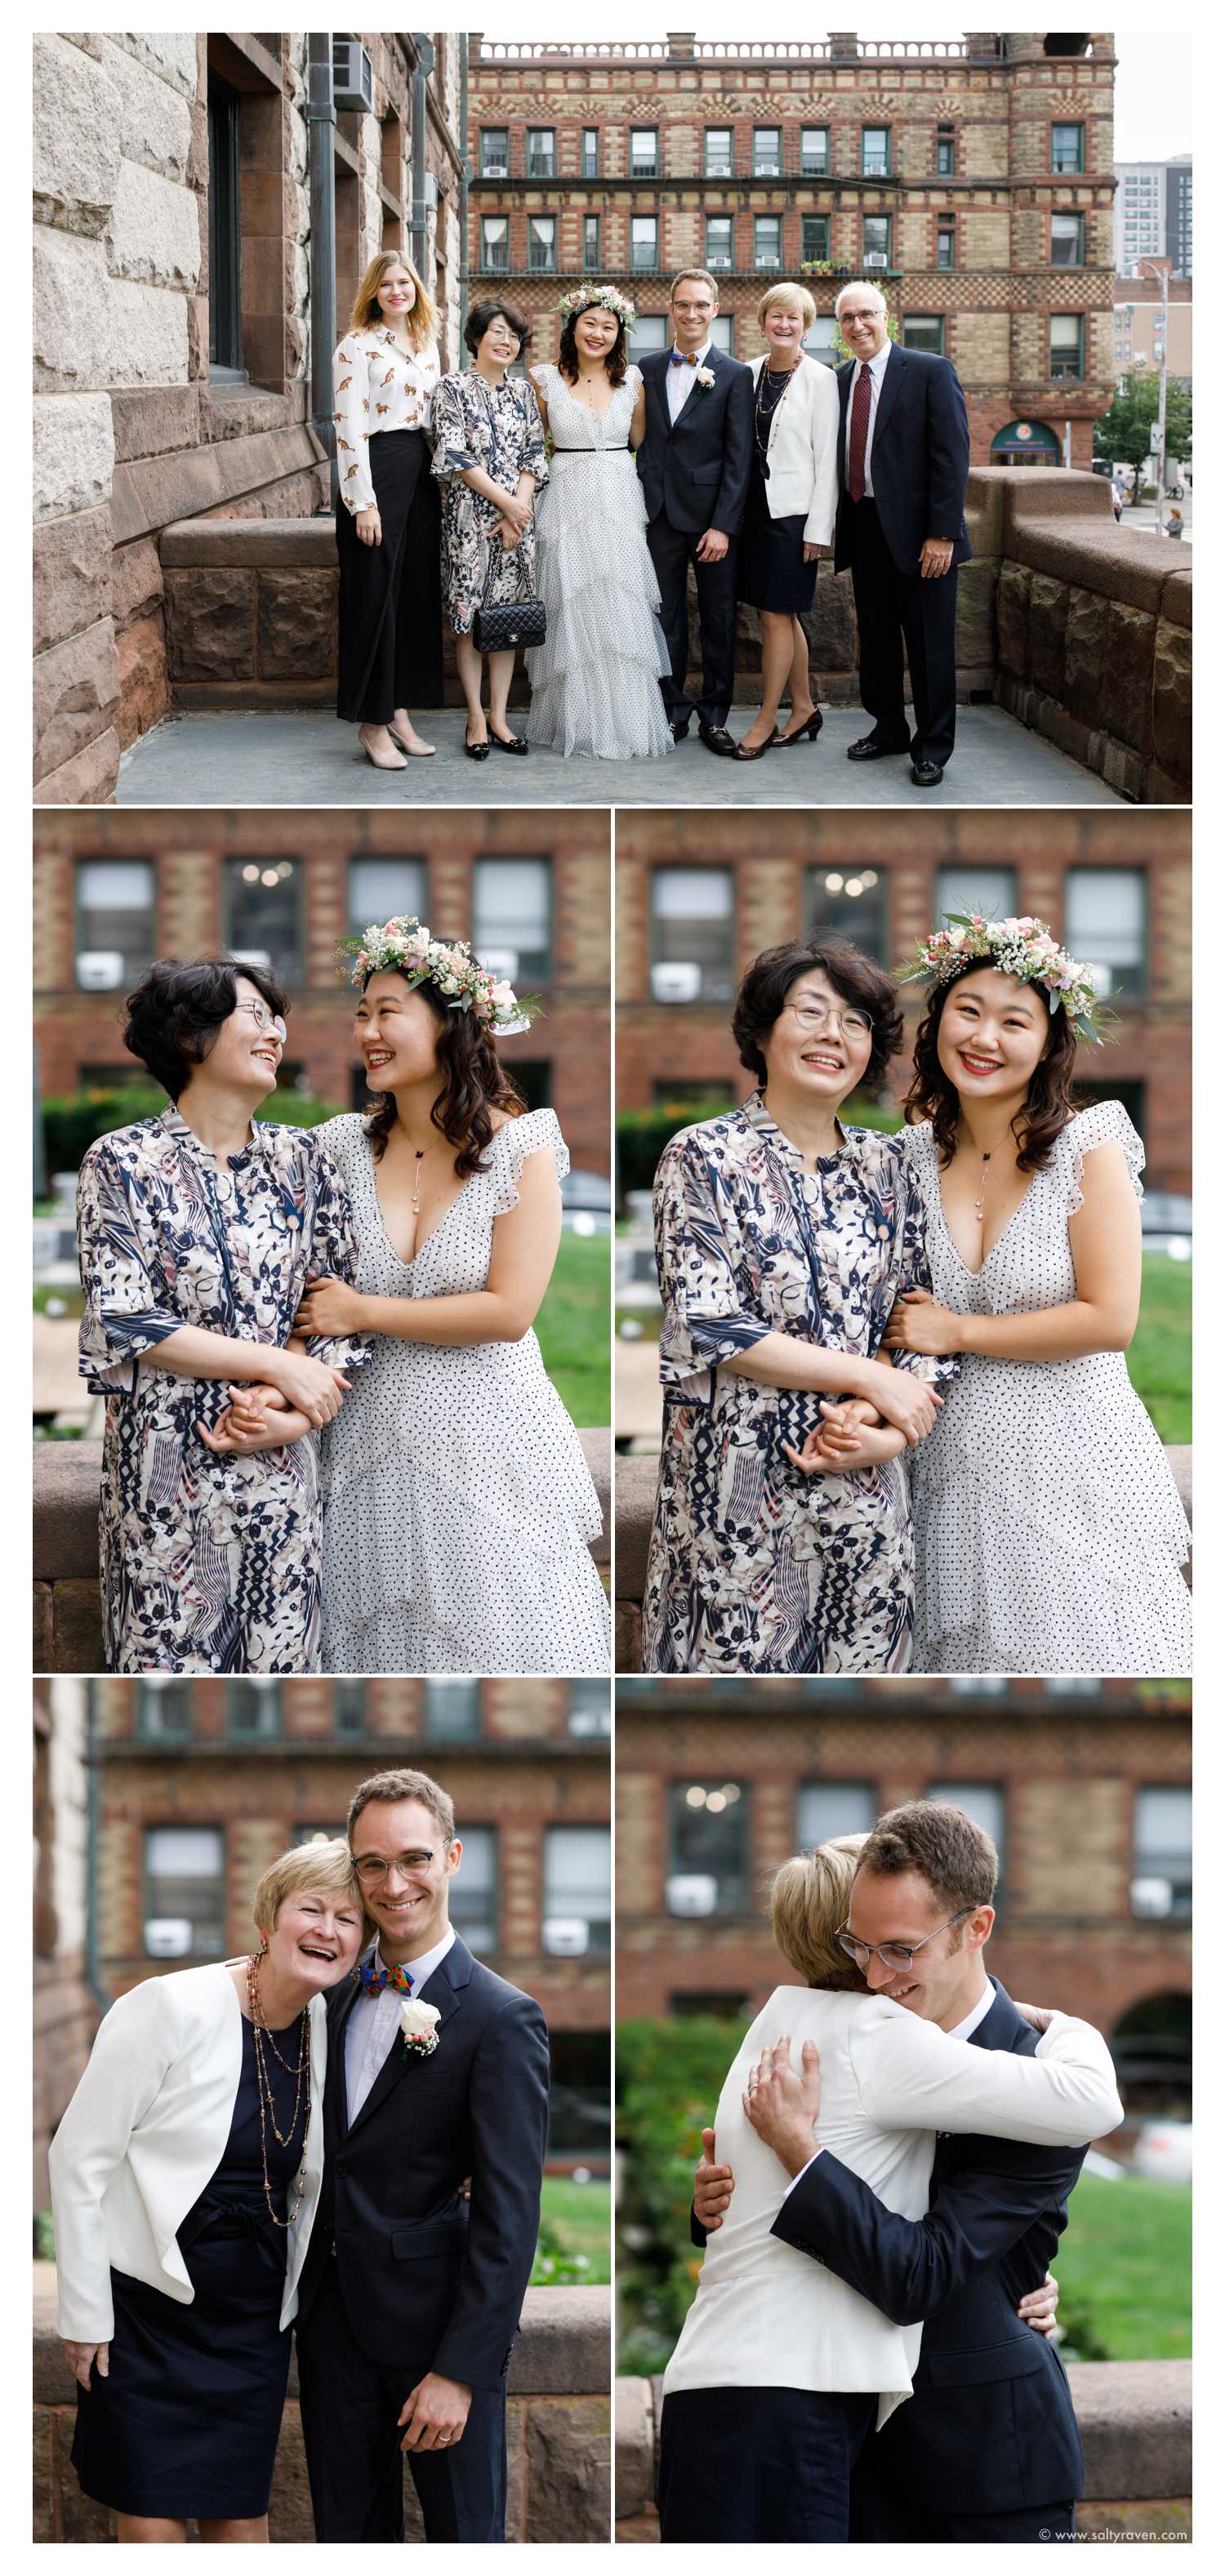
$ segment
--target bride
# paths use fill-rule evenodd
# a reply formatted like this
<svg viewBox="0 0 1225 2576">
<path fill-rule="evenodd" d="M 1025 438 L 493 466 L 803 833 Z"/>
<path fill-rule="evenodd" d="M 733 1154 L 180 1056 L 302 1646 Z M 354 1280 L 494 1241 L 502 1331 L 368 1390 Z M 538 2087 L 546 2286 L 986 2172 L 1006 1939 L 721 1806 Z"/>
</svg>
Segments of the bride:
<svg viewBox="0 0 1225 2576">
<path fill-rule="evenodd" d="M 323 1671 L 341 1674 L 597 1675 L 609 1672 L 609 1608 L 587 1544 L 601 1529 L 599 1505 L 575 1430 L 546 1373 L 532 1326 L 554 1268 L 562 1226 L 560 1187 L 570 1161 L 552 1110 L 528 1112 L 497 1057 L 495 1037 L 525 1028 L 533 1011 L 475 961 L 465 942 L 439 942 L 413 918 L 396 918 L 346 944 L 345 964 L 359 993 L 354 1036 L 377 1101 L 372 1114 L 340 1115 L 319 1129 L 347 1185 L 359 1247 L 358 1285 L 317 1277 L 299 1307 L 296 1331 L 317 1334 L 321 1315 L 361 1309 L 373 1346 L 366 1405 L 323 1452 Z"/>
<path fill-rule="evenodd" d="M 533 698 L 525 733 L 529 742 L 570 754 L 617 759 L 669 753 L 674 746 L 658 682 L 670 669 L 659 618 L 659 592 L 646 541 L 646 511 L 633 457 L 646 431 L 642 372 L 627 361 L 626 339 L 636 309 L 614 288 L 580 285 L 562 298 L 559 361 L 532 369 L 541 416 L 552 444 L 549 485 L 538 506 L 537 585 L 547 613 L 546 641 L 526 657 Z"/>
</svg>

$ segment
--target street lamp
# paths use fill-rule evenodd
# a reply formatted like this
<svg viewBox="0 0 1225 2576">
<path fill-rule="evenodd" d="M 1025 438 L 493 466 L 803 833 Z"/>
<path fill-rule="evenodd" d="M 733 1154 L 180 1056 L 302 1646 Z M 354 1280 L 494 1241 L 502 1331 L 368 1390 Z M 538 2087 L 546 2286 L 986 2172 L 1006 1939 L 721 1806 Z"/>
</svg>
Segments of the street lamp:
<svg viewBox="0 0 1225 2576">
<path fill-rule="evenodd" d="M 1141 272 L 1147 271 L 1159 278 L 1162 292 L 1162 344 L 1160 358 L 1159 400 L 1157 421 L 1158 483 L 1156 503 L 1157 523 L 1160 532 L 1164 526 L 1166 419 L 1168 346 L 1168 302 L 1169 262 L 1159 265 L 1151 260 L 1139 259 L 1136 268 Z"/>
</svg>

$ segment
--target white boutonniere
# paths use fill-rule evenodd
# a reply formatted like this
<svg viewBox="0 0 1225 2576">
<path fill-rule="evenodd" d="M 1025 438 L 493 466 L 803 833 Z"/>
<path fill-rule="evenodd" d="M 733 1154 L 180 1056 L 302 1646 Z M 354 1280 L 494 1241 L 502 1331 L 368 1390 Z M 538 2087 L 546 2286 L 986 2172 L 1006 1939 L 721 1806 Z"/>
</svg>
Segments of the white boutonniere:
<svg viewBox="0 0 1225 2576">
<path fill-rule="evenodd" d="M 400 2025 L 402 2037 L 407 2048 L 416 2055 L 427 2056 L 435 2052 L 439 2045 L 437 2026 L 440 2019 L 439 2009 L 430 2004 L 408 1996 L 402 2001 L 400 2009 Z"/>
<path fill-rule="evenodd" d="M 705 393 L 710 391 L 714 387 L 715 380 L 714 371 L 704 366 L 698 368 L 695 372 L 695 385 Z"/>
</svg>

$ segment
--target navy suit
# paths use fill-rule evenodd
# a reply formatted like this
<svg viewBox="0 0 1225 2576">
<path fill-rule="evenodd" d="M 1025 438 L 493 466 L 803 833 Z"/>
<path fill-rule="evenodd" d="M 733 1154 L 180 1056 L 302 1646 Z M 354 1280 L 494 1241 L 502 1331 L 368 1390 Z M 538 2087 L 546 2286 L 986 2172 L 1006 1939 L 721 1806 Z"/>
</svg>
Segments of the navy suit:
<svg viewBox="0 0 1225 2576">
<path fill-rule="evenodd" d="M 345 2084 L 345 2032 L 350 2012 L 368 2010 L 355 1972 L 329 1993 L 323 2188 L 301 2284 L 297 2331 L 303 2429 L 318 2542 L 403 2540 L 399 2411 L 416 2383 L 430 2370 L 472 2387 L 472 2405 L 463 2435 L 451 2448 L 408 2455 L 429 2540 L 503 2541 L 505 2534 L 505 2375 L 535 2254 L 547 2120 L 548 2046 L 544 2017 L 534 2001 L 478 1963 L 458 1937 L 421 1992 L 440 2012 L 437 2051 L 417 2057 L 398 2037 L 351 2126 Z M 460 2188 L 471 2177 L 470 2203 Z"/>
<path fill-rule="evenodd" d="M 1083 2492 L 1083 2458 L 1068 2382 L 1055 2348 L 1015 2315 L 1018 2299 L 1041 2283 L 1067 2220 L 1067 2203 L 1086 2149 L 1048 2149 L 978 2136 L 941 2136 L 937 2141 L 927 2217 L 915 2223 L 890 2213 L 865 2184 L 825 2150 L 785 2198 L 772 2233 L 823 2263 L 897 2323 L 924 2322 L 913 2393 L 861 2453 L 852 2488 L 852 2539 L 1021 2541 L 1072 2530 L 1073 2500 Z M 1033 2055 L 1039 2037 L 995 1979 L 995 2002 L 971 2038 L 972 2044 Z"/>
<path fill-rule="evenodd" d="M 670 678 L 661 683 L 670 722 L 684 724 L 694 709 L 687 690 L 688 652 L 687 580 L 691 561 L 695 570 L 702 655 L 702 690 L 696 709 L 700 722 L 717 729 L 725 726 L 734 691 L 735 668 L 737 539 L 747 496 L 753 437 L 753 379 L 749 368 L 712 346 L 702 363 L 714 375 L 714 386 L 693 385 L 674 425 L 670 418 L 668 396 L 670 352 L 652 353 L 642 363 L 646 397 L 646 432 L 636 455 L 648 516 L 647 539 L 661 592 L 661 618 L 670 664 Z M 696 541 L 711 526 L 729 536 L 728 552 L 718 564 L 696 561 Z"/>
<path fill-rule="evenodd" d="M 957 567 L 972 554 L 963 513 L 970 454 L 968 417 L 962 388 L 949 360 L 892 345 L 880 384 L 869 463 L 874 497 L 852 501 L 846 482 L 847 418 L 858 361 L 839 368 L 839 505 L 835 533 L 835 571 L 851 569 L 859 630 L 861 696 L 877 739 L 895 749 L 909 740 L 903 692 L 903 638 L 910 672 L 914 714 L 914 756 L 944 764 L 952 754 L 955 733 Z M 952 541 L 952 563 L 946 575 L 923 580 L 918 572 L 923 543 L 930 536 Z"/>
</svg>

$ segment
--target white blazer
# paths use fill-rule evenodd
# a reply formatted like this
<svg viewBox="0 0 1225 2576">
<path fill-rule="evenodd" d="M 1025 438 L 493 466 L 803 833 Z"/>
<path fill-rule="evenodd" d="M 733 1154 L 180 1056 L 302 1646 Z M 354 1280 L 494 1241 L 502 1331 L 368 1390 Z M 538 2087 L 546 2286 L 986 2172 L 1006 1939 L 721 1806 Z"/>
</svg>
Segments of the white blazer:
<svg viewBox="0 0 1225 2576">
<path fill-rule="evenodd" d="M 227 1966 L 218 1962 L 149 1979 L 119 1998 L 103 2019 L 86 2067 L 49 2150 L 62 2338 L 81 2343 L 109 2342 L 115 2329 L 109 2277 L 111 2266 L 188 2305 L 195 2293 L 176 2232 L 214 2173 L 227 2145 L 242 2066 L 242 2012 Z M 326 2061 L 326 2001 L 320 1993 L 310 2001 L 311 2110 L 305 2145 L 303 2198 L 289 2231 L 282 2329 L 296 2313 L 298 2283 L 319 2198 L 323 2163 L 323 2097 Z"/>
<path fill-rule="evenodd" d="M 774 518 L 805 514 L 804 542 L 829 545 L 833 538 L 838 498 L 839 399 L 835 372 L 807 355 L 801 356 L 785 394 L 771 417 L 767 454 L 770 471 L 765 487 L 770 515 Z M 751 361 L 755 396 L 766 356 Z"/>
<path fill-rule="evenodd" d="M 990 2135 L 1044 2145 L 1079 2145 L 1116 2127 L 1123 2117 L 1109 2054 L 1098 2031 L 1078 2020 L 1056 2015 L 1032 2058 L 956 2040 L 882 1996 L 782 1987 L 748 2031 L 720 2095 L 715 2124 L 717 2159 L 732 2166 L 736 2187 L 728 2211 L 706 2246 L 697 2293 L 664 2378 L 664 2393 L 717 2386 L 776 2386 L 879 2393 L 878 2428 L 911 2392 L 922 2326 L 898 2327 L 836 2275 L 769 2232 L 789 2186 L 784 2167 L 750 2125 L 740 2103 L 749 2070 L 763 2048 L 790 2031 L 796 2069 L 805 2038 L 819 2045 L 821 2086 L 818 2138 L 895 2213 L 915 2221 L 927 2211 L 935 2132 Z"/>
</svg>

